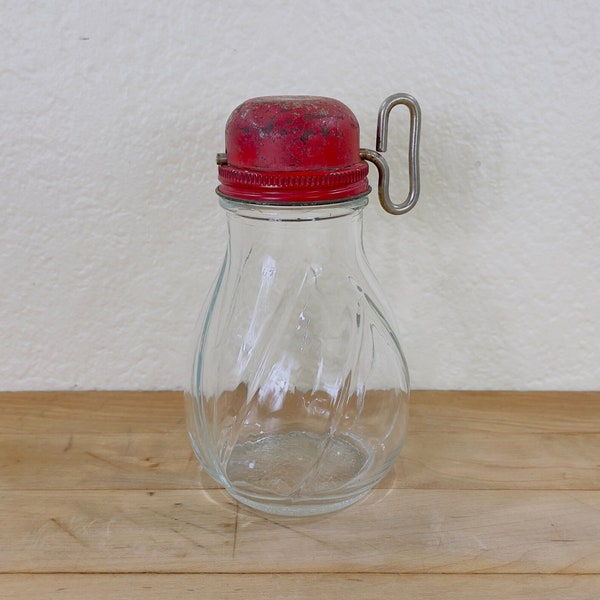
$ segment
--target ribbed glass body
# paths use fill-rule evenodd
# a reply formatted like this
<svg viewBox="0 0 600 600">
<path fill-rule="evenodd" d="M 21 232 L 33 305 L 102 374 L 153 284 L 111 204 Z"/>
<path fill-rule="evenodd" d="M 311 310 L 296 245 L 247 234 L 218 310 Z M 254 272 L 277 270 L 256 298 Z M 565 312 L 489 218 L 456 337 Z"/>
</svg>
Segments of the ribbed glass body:
<svg viewBox="0 0 600 600">
<path fill-rule="evenodd" d="M 364 254 L 362 239 L 362 215 L 367 196 L 348 201 L 317 206 L 270 206 L 220 199 L 227 215 L 229 239 L 224 261 L 201 314 L 191 382 L 186 394 L 188 431 L 195 451 L 206 471 L 239 501 L 265 512 L 289 515 L 317 514 L 339 509 L 360 499 L 389 471 L 404 442 L 407 427 L 409 386 L 406 364 L 388 313 Z"/>
</svg>

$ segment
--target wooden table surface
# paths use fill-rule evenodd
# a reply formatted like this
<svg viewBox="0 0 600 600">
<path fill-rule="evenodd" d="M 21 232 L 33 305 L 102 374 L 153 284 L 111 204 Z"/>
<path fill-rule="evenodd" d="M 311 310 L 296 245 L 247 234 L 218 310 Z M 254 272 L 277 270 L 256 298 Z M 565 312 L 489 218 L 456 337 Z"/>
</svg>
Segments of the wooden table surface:
<svg viewBox="0 0 600 600">
<path fill-rule="evenodd" d="M 366 499 L 346 510 L 316 518 L 282 518 L 259 514 L 236 504 L 201 471 L 186 436 L 182 398 L 180 393 L 85 392 L 77 393 L 0 393 L 0 597 L 14 599 L 237 599 L 306 598 L 383 599 L 600 599 L 600 393 L 414 392 L 408 441 L 394 470 Z"/>
</svg>

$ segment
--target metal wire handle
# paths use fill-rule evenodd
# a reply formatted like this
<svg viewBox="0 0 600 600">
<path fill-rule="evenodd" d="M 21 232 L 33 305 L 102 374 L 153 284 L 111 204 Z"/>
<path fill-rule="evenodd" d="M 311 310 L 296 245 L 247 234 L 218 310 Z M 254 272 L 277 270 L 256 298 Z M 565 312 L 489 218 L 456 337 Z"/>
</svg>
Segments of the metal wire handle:
<svg viewBox="0 0 600 600">
<path fill-rule="evenodd" d="M 377 167 L 379 175 L 378 188 L 378 193 L 381 205 L 389 213 L 395 215 L 405 214 L 413 208 L 417 202 L 420 190 L 419 165 L 419 144 L 421 121 L 421 111 L 417 100 L 408 94 L 399 93 L 390 96 L 384 100 L 379 109 L 377 129 L 376 150 L 366 149 L 360 149 L 361 159 L 370 161 Z M 410 130 L 408 163 L 409 177 L 409 192 L 405 201 L 400 204 L 396 204 L 390 199 L 389 192 L 390 169 L 386 160 L 380 153 L 387 150 L 388 127 L 390 111 L 397 105 L 406 105 L 410 113 Z"/>
</svg>

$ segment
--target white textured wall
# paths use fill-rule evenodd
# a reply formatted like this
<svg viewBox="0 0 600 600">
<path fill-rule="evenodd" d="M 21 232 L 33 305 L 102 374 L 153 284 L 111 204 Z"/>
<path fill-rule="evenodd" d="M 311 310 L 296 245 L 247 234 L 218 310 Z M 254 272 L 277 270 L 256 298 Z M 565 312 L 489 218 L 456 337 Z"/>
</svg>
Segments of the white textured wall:
<svg viewBox="0 0 600 600">
<path fill-rule="evenodd" d="M 278 93 L 303 93 L 334 96 L 349 105 L 361 120 L 364 146 L 373 147 L 376 112 L 382 98 L 396 91 L 412 92 L 421 102 L 424 119 L 422 142 L 422 194 L 418 207 L 406 217 L 388 217 L 374 201 L 367 209 L 365 245 L 395 307 L 415 388 L 598 389 L 600 383 L 600 2 L 591 1 L 382 1 L 220 1 L 114 0 L 46 2 L 4 0 L 0 5 L 0 389 L 179 388 L 188 369 L 188 337 L 224 249 L 224 220 L 213 193 L 216 182 L 215 153 L 223 150 L 222 131 L 229 112 L 247 97 Z M 400 155 L 407 122 L 398 108 L 390 136 Z M 404 192 L 404 171 L 399 159 L 393 166 L 399 196 Z"/>
</svg>

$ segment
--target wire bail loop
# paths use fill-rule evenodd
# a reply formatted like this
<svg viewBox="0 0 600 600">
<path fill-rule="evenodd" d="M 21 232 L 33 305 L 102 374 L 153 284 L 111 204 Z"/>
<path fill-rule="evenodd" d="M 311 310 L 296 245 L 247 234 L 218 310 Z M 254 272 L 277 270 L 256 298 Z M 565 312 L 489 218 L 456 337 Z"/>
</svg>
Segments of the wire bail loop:
<svg viewBox="0 0 600 600">
<path fill-rule="evenodd" d="M 421 122 L 421 111 L 417 99 L 407 94 L 399 93 L 390 96 L 384 100 L 379 109 L 377 129 L 376 150 L 360 148 L 360 158 L 371 162 L 376 166 L 379 175 L 378 188 L 379 199 L 382 206 L 388 213 L 395 215 L 405 214 L 416 205 L 420 191 L 419 162 L 419 145 Z M 382 155 L 387 149 L 388 128 L 390 111 L 397 105 L 403 105 L 408 108 L 410 115 L 410 127 L 408 157 L 409 185 L 409 192 L 404 202 L 397 204 L 390 199 L 389 192 L 390 169 L 388 163 Z"/>
</svg>

